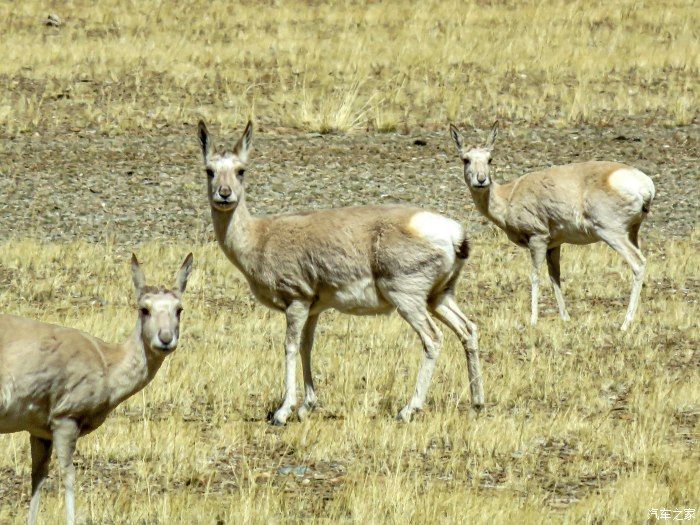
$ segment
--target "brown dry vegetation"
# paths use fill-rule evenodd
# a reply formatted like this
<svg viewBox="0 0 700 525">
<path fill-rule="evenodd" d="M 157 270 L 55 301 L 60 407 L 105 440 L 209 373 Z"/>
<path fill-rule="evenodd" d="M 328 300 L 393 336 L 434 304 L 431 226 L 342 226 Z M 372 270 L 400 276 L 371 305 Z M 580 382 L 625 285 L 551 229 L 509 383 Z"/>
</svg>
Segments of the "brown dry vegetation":
<svg viewBox="0 0 700 525">
<path fill-rule="evenodd" d="M 277 405 L 282 391 L 283 318 L 254 304 L 241 277 L 212 244 L 195 247 L 196 266 L 187 294 L 181 346 L 148 388 L 118 409 L 102 428 L 80 441 L 78 449 L 78 514 L 89 523 L 203 523 L 351 521 L 355 522 L 586 523 L 644 522 L 648 509 L 696 507 L 700 491 L 698 464 L 700 334 L 696 323 L 700 293 L 697 234 L 689 241 L 653 242 L 647 248 L 650 264 L 638 322 L 629 335 L 618 332 L 628 297 L 629 271 L 613 252 L 603 247 L 565 249 L 565 289 L 573 320 L 562 324 L 550 293 L 544 297 L 544 316 L 537 328 L 528 328 L 528 257 L 500 236 L 478 236 L 458 296 L 468 315 L 479 323 L 487 399 L 486 409 L 478 415 L 469 408 L 466 361 L 456 338 L 447 335 L 426 410 L 407 426 L 392 419 L 411 390 L 421 355 L 417 339 L 398 317 L 361 318 L 324 314 L 313 359 L 322 407 L 308 420 L 279 429 L 266 423 L 266 413 Z M 125 252 L 117 247 L 82 243 L 39 245 L 29 240 L 0 245 L 0 310 L 74 326 L 114 341 L 128 335 L 135 314 Z M 0 436 L 0 522 L 24 520 L 28 502 L 29 456 L 27 435 Z M 139 249 L 150 278 L 166 281 L 189 246 L 152 243 Z M 43 518 L 47 524 L 61 521 L 62 501 L 55 469 L 47 486 Z"/>
<path fill-rule="evenodd" d="M 646 521 L 648 508 L 699 508 L 700 410 L 700 272 L 698 86 L 700 16 L 692 1 L 528 2 L 259 2 L 102 2 L 28 2 L 0 3 L 0 265 L 0 310 L 83 329 L 108 340 L 123 339 L 132 327 L 133 299 L 127 264 L 129 250 L 135 248 L 152 280 L 168 280 L 187 250 L 195 253 L 195 269 L 187 294 L 181 346 L 146 390 L 121 406 L 102 428 L 78 443 L 79 523 L 395 522 L 430 523 L 636 523 Z M 254 303 L 242 279 L 213 243 L 193 122 L 204 115 L 217 135 L 229 143 L 250 114 L 259 128 L 248 187 L 251 205 L 259 213 L 364 203 L 407 202 L 436 209 L 467 223 L 474 245 L 457 298 L 480 328 L 487 406 L 479 415 L 470 409 L 465 358 L 455 338 L 448 334 L 425 412 L 407 426 L 392 420 L 413 386 L 420 353 L 417 339 L 399 318 L 353 318 L 327 313 L 320 322 L 314 361 L 321 407 L 308 421 L 272 429 L 264 419 L 282 396 L 283 319 Z M 503 121 L 494 167 L 500 181 L 549 164 L 591 159 L 626 161 L 649 173 L 657 187 L 657 200 L 641 234 L 650 264 L 637 322 L 630 334 L 619 333 L 630 286 L 629 269 L 606 247 L 563 248 L 562 273 L 572 322 L 559 322 L 548 285 L 543 292 L 540 325 L 528 328 L 529 259 L 473 209 L 446 128 L 448 120 L 485 127 L 496 115 Z M 23 523 L 28 508 L 29 456 L 27 435 L 0 436 L 0 523 Z M 54 462 L 40 517 L 44 523 L 62 522 L 62 491 Z M 58 28 L 41 23 L 51 11 L 63 19 Z"/>
</svg>

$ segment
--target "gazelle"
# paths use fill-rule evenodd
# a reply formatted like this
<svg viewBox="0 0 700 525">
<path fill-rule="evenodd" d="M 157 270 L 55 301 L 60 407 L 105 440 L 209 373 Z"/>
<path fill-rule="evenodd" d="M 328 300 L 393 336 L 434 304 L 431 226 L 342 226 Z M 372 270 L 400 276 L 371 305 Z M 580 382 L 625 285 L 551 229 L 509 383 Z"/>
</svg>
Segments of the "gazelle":
<svg viewBox="0 0 700 525">
<path fill-rule="evenodd" d="M 618 163 L 594 161 L 556 166 L 524 175 L 507 184 L 499 184 L 492 180 L 490 172 L 491 157 L 498 129 L 496 121 L 484 147 L 467 147 L 457 127 L 449 127 L 464 166 L 464 176 L 477 209 L 506 233 L 509 239 L 518 245 L 529 249 L 532 261 L 531 282 L 531 324 L 535 326 L 538 316 L 538 296 L 539 284 L 538 271 L 545 259 L 561 318 L 569 320 L 560 285 L 560 246 L 566 243 L 583 245 L 603 241 L 620 254 L 633 270 L 633 282 L 629 305 L 621 329 L 626 330 L 632 321 L 637 307 L 645 273 L 646 261 L 639 247 L 638 236 L 640 225 L 648 213 L 655 194 L 655 188 L 651 179 L 638 169 Z"/>
<path fill-rule="evenodd" d="M 32 525 L 36 522 L 42 485 L 47 476 L 52 447 L 56 448 L 57 458 L 64 477 L 67 524 L 72 525 L 75 521 L 74 489 L 75 471 L 72 459 L 77 439 L 99 427 L 114 408 L 147 385 L 160 367 L 165 357 L 174 351 L 179 341 L 180 315 L 182 311 L 181 300 L 194 259 L 189 253 L 177 274 L 175 289 L 148 286 L 136 257 L 132 255 L 131 269 L 138 300 L 138 314 L 133 334 L 123 344 L 110 344 L 77 330 L 9 315 L 0 315 L 0 433 L 29 432 L 32 462 L 31 479 L 31 497 L 28 523 Z"/>
<path fill-rule="evenodd" d="M 301 419 L 310 413 L 317 401 L 311 370 L 311 353 L 318 316 L 324 310 L 333 308 L 341 312 L 357 315 L 388 313 L 395 309 L 417 333 L 423 343 L 424 355 L 413 396 L 397 417 L 401 420 L 409 420 L 413 412 L 422 409 L 441 344 L 441 334 L 433 318 L 441 320 L 459 337 L 467 356 L 472 405 L 483 406 L 483 389 L 478 353 L 476 326 L 463 315 L 454 298 L 455 286 L 468 252 L 468 243 L 461 224 L 435 213 L 406 206 L 360 206 L 272 216 L 253 217 L 248 211 L 245 195 L 245 173 L 253 136 L 253 125 L 249 121 L 243 134 L 232 150 L 215 151 L 205 124 L 199 121 L 199 134 L 207 177 L 208 195 L 216 238 L 225 254 L 246 278 L 255 297 L 268 308 L 284 312 L 287 324 L 285 343 L 286 368 L 284 401 L 272 417 L 273 424 L 284 425 L 296 404 L 296 356 L 301 353 L 305 391 L 304 401 L 298 413 Z"/>
</svg>

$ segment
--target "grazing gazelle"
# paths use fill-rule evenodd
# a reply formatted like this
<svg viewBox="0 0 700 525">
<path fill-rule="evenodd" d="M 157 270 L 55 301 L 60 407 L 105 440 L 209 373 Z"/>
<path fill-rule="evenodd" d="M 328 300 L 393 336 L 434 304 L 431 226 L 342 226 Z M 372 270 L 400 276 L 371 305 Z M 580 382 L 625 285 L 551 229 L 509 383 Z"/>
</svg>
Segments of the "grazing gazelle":
<svg viewBox="0 0 700 525">
<path fill-rule="evenodd" d="M 633 270 L 633 282 L 629 306 L 621 329 L 626 330 L 632 321 L 637 307 L 645 273 L 646 261 L 639 247 L 638 234 L 640 226 L 649 211 L 656 191 L 652 180 L 638 169 L 618 163 L 594 161 L 556 166 L 524 175 L 507 184 L 497 184 L 490 176 L 491 155 L 497 134 L 498 121 L 493 127 L 484 147 L 465 147 L 462 135 L 452 124 L 450 130 L 464 166 L 464 176 L 477 209 L 506 233 L 509 239 L 518 245 L 529 249 L 532 261 L 531 282 L 531 325 L 536 324 L 538 316 L 538 271 L 545 259 L 561 317 L 565 320 L 569 320 L 560 286 L 560 246 L 565 243 L 582 245 L 603 241 L 620 254 Z"/>
<path fill-rule="evenodd" d="M 395 309 L 417 333 L 423 343 L 424 355 L 413 396 L 397 417 L 407 421 L 413 412 L 422 409 L 441 344 L 441 334 L 432 316 L 444 322 L 460 339 L 467 356 L 472 404 L 477 407 L 483 406 L 483 389 L 478 354 L 476 326 L 463 315 L 454 298 L 455 285 L 469 250 L 464 230 L 459 223 L 435 213 L 407 206 L 362 206 L 271 216 L 254 217 L 249 213 L 245 198 L 244 175 L 252 142 L 253 126 L 249 121 L 243 134 L 232 150 L 215 152 L 205 124 L 199 121 L 199 134 L 208 181 L 208 194 L 215 233 L 222 250 L 246 278 L 255 297 L 266 306 L 285 313 L 287 325 L 285 342 L 286 374 L 284 401 L 272 418 L 273 424 L 284 425 L 296 404 L 296 356 L 301 353 L 305 391 L 304 401 L 298 416 L 303 419 L 317 404 L 311 369 L 311 352 L 318 316 L 322 311 L 332 308 L 348 314 L 363 315 L 389 313 Z"/>
<path fill-rule="evenodd" d="M 28 523 L 32 525 L 36 522 L 40 497 L 40 488 L 47 476 L 51 452 L 54 446 L 64 480 L 67 523 L 71 525 L 75 522 L 74 490 L 75 470 L 72 459 L 77 439 L 99 427 L 116 406 L 146 386 L 158 371 L 165 357 L 178 345 L 182 295 L 185 289 L 193 258 L 189 253 L 177 274 L 175 289 L 147 286 L 144 275 L 135 256 L 132 256 L 131 269 L 138 300 L 138 314 L 133 334 L 123 344 L 110 344 L 77 330 L 9 315 L 0 315 L 0 433 L 29 432 L 32 464 L 31 475 L 31 497 Z"/>
</svg>

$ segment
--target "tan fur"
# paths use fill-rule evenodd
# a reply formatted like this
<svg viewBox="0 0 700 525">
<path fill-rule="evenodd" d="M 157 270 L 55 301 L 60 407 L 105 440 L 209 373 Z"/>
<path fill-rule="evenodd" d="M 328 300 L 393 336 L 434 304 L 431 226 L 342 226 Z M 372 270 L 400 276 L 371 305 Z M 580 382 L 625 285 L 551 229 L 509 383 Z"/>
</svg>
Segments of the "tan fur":
<svg viewBox="0 0 700 525">
<path fill-rule="evenodd" d="M 132 271 L 139 298 L 138 303 L 140 311 L 132 336 L 122 344 L 108 343 L 77 330 L 10 315 L 0 315 L 0 390 L 3 394 L 0 404 L 0 433 L 29 432 L 32 452 L 32 497 L 30 505 L 29 524 L 35 523 L 38 511 L 40 488 L 48 472 L 51 449 L 55 446 L 66 486 L 66 503 L 67 523 L 72 524 L 75 520 L 73 486 L 75 474 L 72 457 L 77 439 L 99 427 L 117 405 L 143 388 L 154 377 L 166 355 L 174 350 L 178 343 L 180 299 L 193 261 L 190 253 L 178 274 L 178 285 L 175 291 L 145 286 L 145 279 L 134 256 L 132 263 Z"/>
<path fill-rule="evenodd" d="M 461 338 L 469 355 L 473 403 L 481 406 L 483 398 L 476 342 L 476 329 L 459 310 L 453 298 L 454 288 L 468 250 L 463 228 L 454 221 L 418 208 L 403 206 L 361 206 L 272 216 L 254 217 L 248 211 L 245 198 L 244 177 L 252 136 L 252 123 L 248 124 L 243 135 L 231 152 L 216 155 L 203 121 L 199 131 L 208 179 L 208 193 L 216 237 L 224 253 L 246 278 L 254 295 L 265 306 L 284 312 L 287 318 L 285 400 L 272 421 L 284 425 L 296 402 L 295 359 L 297 351 L 301 351 L 306 390 L 305 401 L 299 413 L 302 417 L 312 409 L 316 399 L 311 378 L 310 353 L 317 316 L 329 308 L 356 315 L 389 313 L 396 308 L 420 336 L 427 356 L 420 373 L 416 393 L 401 413 L 401 419 L 407 419 L 413 411 L 421 408 L 440 342 L 440 334 L 430 315 L 443 319 Z"/>
<path fill-rule="evenodd" d="M 634 281 L 628 309 L 622 329 L 627 329 L 634 316 L 643 280 L 645 261 L 638 244 L 638 229 L 649 210 L 655 194 L 654 185 L 650 178 L 637 169 L 619 163 L 594 161 L 557 166 L 526 174 L 507 184 L 499 184 L 491 179 L 489 165 L 497 131 L 497 123 L 493 129 L 485 147 L 473 148 L 465 146 L 461 134 L 452 125 L 451 132 L 465 167 L 465 178 L 477 209 L 505 232 L 511 241 L 530 250 L 533 263 L 532 282 L 531 324 L 537 323 L 538 271 L 545 258 L 562 319 L 568 319 L 560 286 L 560 246 L 565 243 L 582 245 L 603 241 L 621 254 L 633 269 Z"/>
</svg>

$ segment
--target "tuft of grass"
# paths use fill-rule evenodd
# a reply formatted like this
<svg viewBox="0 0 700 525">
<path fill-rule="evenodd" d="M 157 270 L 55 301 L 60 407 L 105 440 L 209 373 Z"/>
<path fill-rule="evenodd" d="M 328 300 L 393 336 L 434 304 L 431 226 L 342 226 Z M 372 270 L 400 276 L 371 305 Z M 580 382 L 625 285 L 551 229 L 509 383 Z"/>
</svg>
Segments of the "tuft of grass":
<svg viewBox="0 0 700 525">
<path fill-rule="evenodd" d="M 318 99 L 314 99 L 307 89 L 303 87 L 302 100 L 299 110 L 299 118 L 295 126 L 315 132 L 323 133 L 342 132 L 351 132 L 361 127 L 367 120 L 367 115 L 372 106 L 372 97 L 362 103 L 360 99 L 360 89 L 362 84 L 359 79 L 355 79 L 345 90 L 334 89 L 330 92 L 321 93 Z"/>
</svg>

